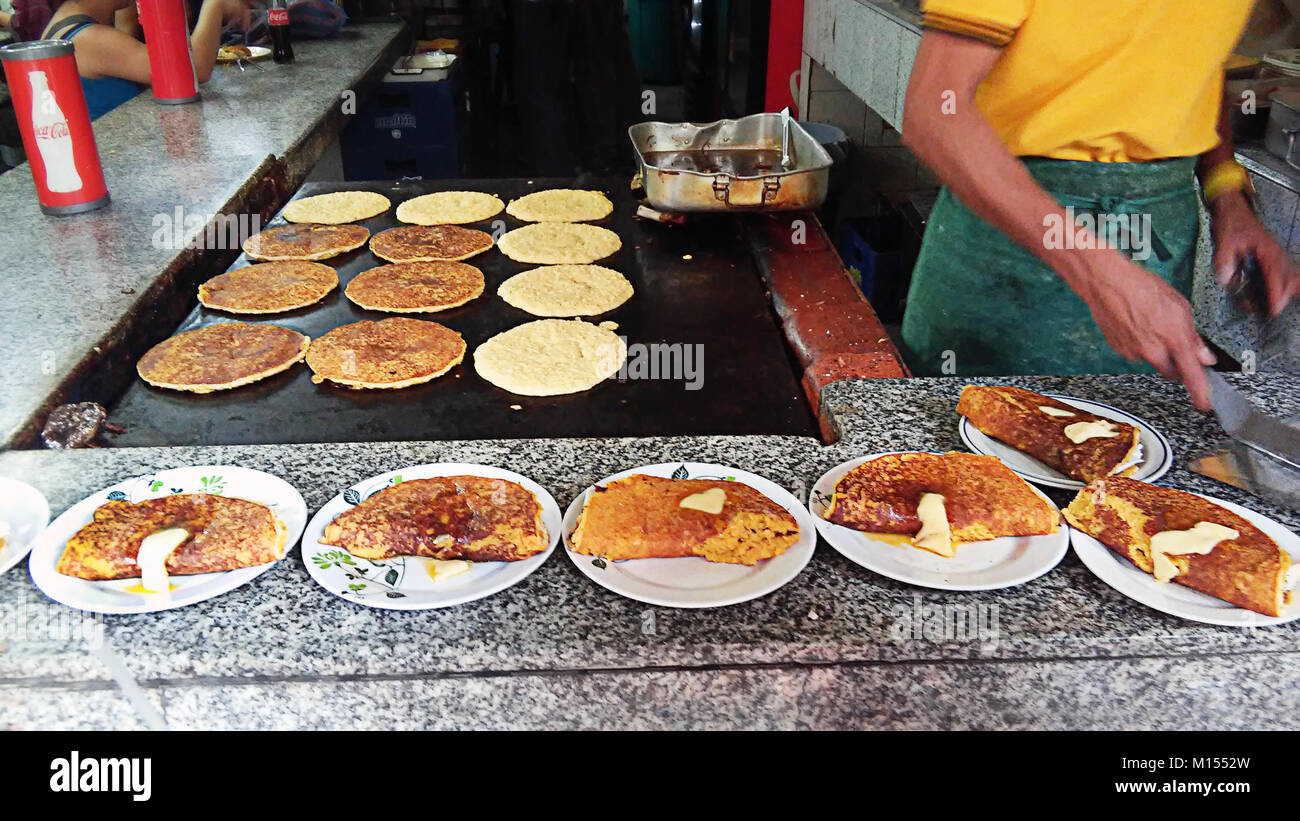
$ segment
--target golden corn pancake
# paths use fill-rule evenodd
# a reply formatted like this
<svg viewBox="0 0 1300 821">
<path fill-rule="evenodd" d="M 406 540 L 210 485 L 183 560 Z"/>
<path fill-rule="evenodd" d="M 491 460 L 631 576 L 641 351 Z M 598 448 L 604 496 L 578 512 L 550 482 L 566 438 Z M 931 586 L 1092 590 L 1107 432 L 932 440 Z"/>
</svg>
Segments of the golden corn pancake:
<svg viewBox="0 0 1300 821">
<path fill-rule="evenodd" d="M 673 479 L 636 474 L 595 488 L 584 506 L 570 542 L 576 552 L 616 560 L 650 558 L 702 557 L 713 562 L 749 565 L 781 554 L 797 541 L 801 532 L 792 514 L 756 490 L 740 482 L 702 479 Z"/>
<path fill-rule="evenodd" d="M 299 223 L 272 227 L 250 237 L 243 242 L 243 250 L 250 257 L 266 261 L 289 260 L 318 260 L 334 257 L 363 246 L 371 235 L 367 228 L 355 225 L 332 225 L 313 223 Z"/>
<path fill-rule="evenodd" d="M 337 286 L 339 281 L 335 270 L 327 265 L 301 260 L 286 260 L 257 264 L 230 271 L 212 278 L 199 286 L 198 295 L 200 303 L 209 308 L 231 313 L 260 314 L 285 312 L 308 306 L 321 300 Z"/>
<path fill-rule="evenodd" d="M 350 281 L 344 293 L 352 302 L 365 309 L 400 313 L 435 312 L 461 306 L 482 295 L 485 283 L 482 271 L 466 263 L 445 261 L 388 264 L 369 269 L 359 274 Z"/>
<path fill-rule="evenodd" d="M 142 572 L 136 561 L 141 542 L 153 532 L 169 528 L 182 528 L 191 535 L 165 560 L 167 575 L 187 575 L 231 570 L 264 564 L 282 558 L 288 532 L 267 506 L 246 500 L 202 493 L 175 495 L 134 503 L 112 499 L 97 509 L 92 521 L 70 538 L 56 566 L 58 573 L 88 580 L 139 578 Z"/>
<path fill-rule="evenodd" d="M 375 256 L 393 263 L 439 261 L 459 261 L 476 255 L 491 248 L 493 244 L 492 236 L 486 232 L 452 225 L 408 225 L 382 231 L 370 241 L 370 250 Z"/>
<path fill-rule="evenodd" d="M 495 195 L 479 192 L 455 191 L 443 191 L 415 197 L 400 204 L 396 212 L 397 219 L 402 222 L 419 225 L 464 224 L 484 221 L 500 213 L 506 205 Z"/>
<path fill-rule="evenodd" d="M 1291 599 L 1286 582 L 1292 559 L 1274 540 L 1244 518 L 1208 500 L 1189 493 L 1126 478 L 1115 477 L 1093 481 L 1079 492 L 1064 512 L 1070 525 L 1093 537 L 1146 572 L 1160 577 L 1159 563 L 1167 562 L 1165 570 L 1174 574 L 1168 580 L 1249 610 L 1278 617 Z M 1201 542 L 1199 549 L 1209 548 L 1207 553 L 1179 552 L 1180 548 L 1160 549 L 1163 544 L 1193 544 L 1179 535 L 1207 525 L 1213 525 L 1223 539 Z M 1161 534 L 1175 534 L 1173 542 Z"/>
<path fill-rule="evenodd" d="M 472 561 L 517 561 L 547 550 L 549 537 L 541 519 L 542 509 L 535 496 L 521 485 L 506 480 L 473 476 L 450 476 L 399 482 L 377 493 L 337 517 L 325 529 L 322 543 L 337 546 L 360 558 L 375 559 L 415 556 L 445 560 L 462 559 Z"/>
<path fill-rule="evenodd" d="M 285 370 L 304 358 L 311 340 L 305 335 L 276 325 L 240 323 L 222 323 L 184 332 L 165 340 L 146 352 L 137 365 L 137 371 L 143 380 L 154 386 L 202 394 L 234 388 L 255 382 Z"/>
<path fill-rule="evenodd" d="M 984 433 L 1035 458 L 1066 476 L 1085 482 L 1113 475 L 1128 476 L 1136 470 L 1140 431 L 1134 426 L 1100 417 L 1059 401 L 1028 390 L 1006 386 L 987 387 L 967 385 L 960 395 L 957 411 Z"/>
<path fill-rule="evenodd" d="M 322 194 L 293 200 L 286 204 L 282 212 L 284 219 L 290 222 L 301 223 L 338 224 L 351 223 L 370 218 L 386 212 L 391 206 L 390 200 L 384 195 L 366 191 L 344 191 Z"/>
<path fill-rule="evenodd" d="M 1024 536 L 1052 534 L 1059 526 L 1059 510 L 995 457 L 956 452 L 944 454 L 906 453 L 881 455 L 854 468 L 837 482 L 825 519 L 866 533 L 920 535 L 927 523 L 949 531 L 951 542 L 947 551 L 919 545 L 945 556 L 953 555 L 951 547 L 964 542 L 982 541 L 1004 536 Z M 926 496 L 939 497 L 942 503 L 934 522 L 926 522 L 922 502 Z"/>
<path fill-rule="evenodd" d="M 312 381 L 318 383 L 327 380 L 351 388 L 396 389 L 427 382 L 445 373 L 463 360 L 467 346 L 460 334 L 438 323 L 402 317 L 395 317 L 377 321 L 363 321 L 335 328 L 312 342 L 305 359 L 313 372 Z"/>
<path fill-rule="evenodd" d="M 509 215 L 526 222 L 582 222 L 602 219 L 612 214 L 613 206 L 609 199 L 600 191 L 569 189 L 550 189 L 531 193 L 511 201 L 506 210 Z"/>
</svg>

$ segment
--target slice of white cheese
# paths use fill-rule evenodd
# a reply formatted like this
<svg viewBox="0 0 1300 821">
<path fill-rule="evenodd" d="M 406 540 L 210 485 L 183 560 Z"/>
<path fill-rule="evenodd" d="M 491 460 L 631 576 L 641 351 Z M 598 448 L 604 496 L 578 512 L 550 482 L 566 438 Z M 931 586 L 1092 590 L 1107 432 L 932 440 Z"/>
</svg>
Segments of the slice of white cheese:
<svg viewBox="0 0 1300 821">
<path fill-rule="evenodd" d="M 1048 415 L 1058 417 L 1073 417 L 1077 415 L 1076 413 L 1051 406 L 1041 405 L 1037 408 L 1042 412 Z"/>
<path fill-rule="evenodd" d="M 473 563 L 467 560 L 448 560 L 426 559 L 425 563 L 427 572 L 430 578 L 436 582 L 443 581 L 447 579 L 467 572 L 473 567 Z"/>
<path fill-rule="evenodd" d="M 917 546 L 945 557 L 951 557 L 955 555 L 950 525 L 946 514 L 945 497 L 935 493 L 924 493 L 918 504 L 917 512 L 922 524 L 920 529 L 913 541 Z"/>
<path fill-rule="evenodd" d="M 1153 574 L 1157 582 L 1168 582 L 1179 574 L 1179 569 L 1168 557 L 1193 554 L 1204 555 L 1208 554 L 1221 542 L 1237 538 L 1240 534 L 1234 529 L 1216 523 L 1201 521 L 1189 530 L 1177 531 L 1165 531 L 1151 536 L 1151 552 L 1154 566 Z"/>
<path fill-rule="evenodd" d="M 721 488 L 716 487 L 684 497 L 679 503 L 679 507 L 696 510 L 715 515 L 720 514 L 724 507 L 726 500 L 726 492 Z"/>
<path fill-rule="evenodd" d="M 144 593 L 170 593 L 170 585 L 166 568 L 166 563 L 171 554 L 188 539 L 189 534 L 184 528 L 174 527 L 156 531 L 143 539 L 135 559 L 142 573 L 139 588 Z"/>
<path fill-rule="evenodd" d="M 1069 425 L 1064 428 L 1065 435 L 1074 443 L 1078 444 L 1093 438 L 1110 438 L 1120 435 L 1114 423 L 1106 420 L 1097 420 L 1099 421 L 1080 422 Z"/>
</svg>

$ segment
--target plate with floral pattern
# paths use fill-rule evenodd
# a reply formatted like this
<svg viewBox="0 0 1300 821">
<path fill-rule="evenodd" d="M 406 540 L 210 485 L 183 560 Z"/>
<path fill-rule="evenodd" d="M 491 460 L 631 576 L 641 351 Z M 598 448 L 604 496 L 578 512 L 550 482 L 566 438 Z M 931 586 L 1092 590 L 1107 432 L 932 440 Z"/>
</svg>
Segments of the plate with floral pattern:
<svg viewBox="0 0 1300 821">
<path fill-rule="evenodd" d="M 351 602 L 377 608 L 400 610 L 418 610 L 448 607 L 486 597 L 519 583 L 543 564 L 551 554 L 560 538 L 561 516 L 558 505 L 547 490 L 530 479 L 512 471 L 489 466 L 461 463 L 444 463 L 413 466 L 380 474 L 352 485 L 330 500 L 310 521 L 303 538 L 303 558 L 311 577 L 328 591 Z M 441 579 L 434 578 L 437 565 L 433 560 L 415 556 L 376 560 L 353 556 L 341 547 L 320 543 L 326 527 L 340 514 L 386 488 L 405 481 L 455 475 L 467 475 L 501 479 L 521 485 L 535 496 L 542 509 L 542 522 L 548 535 L 548 548 L 543 552 L 516 562 L 474 562 L 467 572 Z"/>
<path fill-rule="evenodd" d="M 138 585 L 139 578 L 93 581 L 62 575 L 55 568 L 69 538 L 92 520 L 96 510 L 111 499 L 134 503 L 180 493 L 208 493 L 266 504 L 285 527 L 284 555 L 288 553 L 301 535 L 307 520 L 306 504 L 297 490 L 280 478 L 258 470 L 227 465 L 212 465 L 172 469 L 128 479 L 93 494 L 62 513 L 36 540 L 28 563 L 33 581 L 47 596 L 65 605 L 87 611 L 111 614 L 131 614 L 157 612 L 200 602 L 242 586 L 269 570 L 276 562 L 221 572 L 169 577 L 173 590 L 162 594 L 135 592 L 129 589 Z"/>
</svg>

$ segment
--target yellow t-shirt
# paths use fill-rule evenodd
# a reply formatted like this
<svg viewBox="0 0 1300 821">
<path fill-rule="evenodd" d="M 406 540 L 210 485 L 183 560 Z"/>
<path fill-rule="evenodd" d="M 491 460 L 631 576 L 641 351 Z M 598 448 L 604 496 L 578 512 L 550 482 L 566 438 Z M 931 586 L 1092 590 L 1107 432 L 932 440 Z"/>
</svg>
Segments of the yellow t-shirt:
<svg viewBox="0 0 1300 821">
<path fill-rule="evenodd" d="M 1082 0 L 923 0 L 925 27 L 975 37 L 1005 49 L 977 92 L 977 104 L 1014 155 L 1090 161 L 1141 161 L 1202 154 L 1218 143 L 1216 128 L 1224 78 L 1223 65 L 1247 23 L 1254 0 L 1108 0 L 1099 4 Z"/>
</svg>

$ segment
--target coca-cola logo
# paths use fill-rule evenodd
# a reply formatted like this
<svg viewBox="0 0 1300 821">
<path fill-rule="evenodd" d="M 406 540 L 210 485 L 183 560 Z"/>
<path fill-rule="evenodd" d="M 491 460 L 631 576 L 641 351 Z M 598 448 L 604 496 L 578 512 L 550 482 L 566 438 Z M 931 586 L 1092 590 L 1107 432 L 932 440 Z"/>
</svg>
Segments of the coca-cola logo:
<svg viewBox="0 0 1300 821">
<path fill-rule="evenodd" d="M 70 135 L 69 127 L 66 121 L 57 121 L 47 125 L 38 126 L 34 128 L 36 139 L 61 139 Z"/>
<path fill-rule="evenodd" d="M 287 9 L 271 9 L 268 11 L 269 25 L 289 25 L 289 13 Z"/>
</svg>

